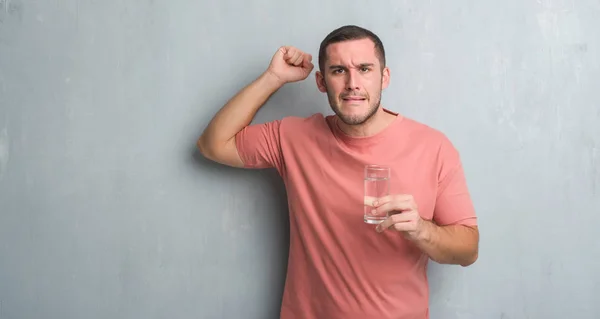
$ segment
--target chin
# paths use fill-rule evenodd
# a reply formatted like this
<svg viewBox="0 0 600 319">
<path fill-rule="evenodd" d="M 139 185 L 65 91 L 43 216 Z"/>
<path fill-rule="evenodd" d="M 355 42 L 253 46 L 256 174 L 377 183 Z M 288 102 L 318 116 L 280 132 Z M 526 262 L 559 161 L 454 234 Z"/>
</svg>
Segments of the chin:
<svg viewBox="0 0 600 319">
<path fill-rule="evenodd" d="M 369 118 L 369 114 L 364 112 L 359 113 L 353 112 L 337 112 L 338 117 L 346 124 L 349 125 L 359 125 L 363 123 Z"/>
<path fill-rule="evenodd" d="M 366 119 L 362 118 L 352 117 L 340 117 L 341 121 L 347 125 L 360 125 L 364 123 Z"/>
<path fill-rule="evenodd" d="M 376 112 L 378 108 L 369 108 L 368 105 L 361 106 L 351 105 L 341 105 L 334 109 L 334 111 L 339 118 L 347 125 L 358 125 L 362 124 L 372 117 Z M 364 109 L 367 107 L 368 109 Z"/>
</svg>

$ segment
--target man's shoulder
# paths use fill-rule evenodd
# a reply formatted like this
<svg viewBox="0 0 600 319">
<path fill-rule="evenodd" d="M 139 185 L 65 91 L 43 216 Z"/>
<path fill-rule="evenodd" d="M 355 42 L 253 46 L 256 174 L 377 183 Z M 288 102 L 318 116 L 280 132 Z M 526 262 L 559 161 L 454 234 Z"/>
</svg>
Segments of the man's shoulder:
<svg viewBox="0 0 600 319">
<path fill-rule="evenodd" d="M 430 125 L 410 117 L 403 117 L 403 128 L 409 132 L 407 132 L 411 139 L 415 140 L 415 141 L 431 143 L 435 144 L 448 143 L 449 139 L 445 133 L 441 130 Z"/>
<path fill-rule="evenodd" d="M 302 134 L 323 132 L 323 129 L 327 128 L 328 126 L 327 122 L 331 116 L 325 115 L 321 113 L 315 113 L 305 116 L 287 116 L 283 117 L 280 121 L 280 129 L 282 134 L 294 135 L 294 133 L 298 133 Z"/>
<path fill-rule="evenodd" d="M 460 153 L 453 142 L 443 130 L 413 119 L 404 120 L 408 123 L 404 126 L 407 126 L 410 132 L 408 135 L 414 146 L 418 145 L 427 150 L 431 154 L 435 154 L 439 161 L 445 162 L 449 160 L 454 162 L 456 160 L 460 158 Z"/>
<path fill-rule="evenodd" d="M 285 123 L 289 125 L 309 125 L 320 124 L 326 120 L 327 116 L 322 113 L 313 113 L 305 116 L 293 115 L 286 116 L 281 119 L 282 123 L 286 122 Z"/>
</svg>

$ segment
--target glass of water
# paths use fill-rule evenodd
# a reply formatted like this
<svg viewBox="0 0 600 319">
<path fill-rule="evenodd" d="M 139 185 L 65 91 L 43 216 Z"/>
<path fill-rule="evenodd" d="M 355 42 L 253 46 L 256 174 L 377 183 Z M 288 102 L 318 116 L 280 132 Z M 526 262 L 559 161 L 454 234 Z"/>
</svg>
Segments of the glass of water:
<svg viewBox="0 0 600 319">
<path fill-rule="evenodd" d="M 387 215 L 378 215 L 380 216 L 373 215 L 374 209 L 371 205 L 376 199 L 389 195 L 390 189 L 390 185 L 391 169 L 387 166 L 371 164 L 372 165 L 366 165 L 364 169 L 364 222 L 368 224 L 376 224 L 380 223 L 387 218 Z"/>
</svg>

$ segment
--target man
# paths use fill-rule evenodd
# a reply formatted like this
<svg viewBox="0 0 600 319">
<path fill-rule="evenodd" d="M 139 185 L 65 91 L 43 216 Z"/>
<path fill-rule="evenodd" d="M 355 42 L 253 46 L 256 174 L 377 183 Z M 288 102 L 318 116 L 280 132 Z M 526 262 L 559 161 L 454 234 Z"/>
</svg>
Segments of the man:
<svg viewBox="0 0 600 319">
<path fill-rule="evenodd" d="M 281 318 L 365 319 L 370 318 L 429 318 L 426 267 L 429 258 L 439 263 L 467 266 L 476 261 L 478 254 L 478 232 L 475 213 L 467 188 L 459 155 L 445 135 L 427 126 L 384 108 L 380 105 L 381 93 L 389 84 L 390 71 L 386 65 L 384 48 L 379 38 L 368 30 L 355 26 L 345 26 L 331 32 L 322 42 L 319 52 L 319 69 L 316 73 L 316 82 L 320 91 L 326 93 L 334 115 L 324 116 L 319 113 L 306 118 L 289 117 L 262 124 L 250 124 L 256 113 L 272 94 L 285 84 L 306 79 L 313 69 L 312 56 L 288 45 L 278 49 L 264 73 L 232 98 L 214 117 L 198 141 L 198 147 L 205 157 L 225 165 L 243 168 L 275 168 L 284 180 L 287 190 L 290 215 L 290 247 L 287 277 L 281 310 Z M 363 222 L 364 196 L 363 191 L 364 165 L 381 164 L 391 167 L 390 195 L 368 204 L 376 214 L 388 217 L 376 227 Z"/>
</svg>

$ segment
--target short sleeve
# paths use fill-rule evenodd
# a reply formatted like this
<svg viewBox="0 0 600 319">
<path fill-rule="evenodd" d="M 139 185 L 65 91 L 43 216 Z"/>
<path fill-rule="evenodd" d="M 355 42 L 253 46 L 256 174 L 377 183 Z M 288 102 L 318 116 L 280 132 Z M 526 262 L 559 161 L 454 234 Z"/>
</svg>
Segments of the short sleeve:
<svg viewBox="0 0 600 319">
<path fill-rule="evenodd" d="M 280 173 L 283 166 L 280 135 L 281 120 L 277 120 L 260 124 L 253 124 L 246 127 L 236 134 L 235 139 L 237 150 L 240 157 L 246 168 L 276 168 Z"/>
<path fill-rule="evenodd" d="M 458 151 L 453 146 L 450 141 L 445 138 L 441 144 L 438 156 L 438 189 L 436 203 L 433 218 L 438 225 L 446 225 L 459 224 L 471 226 L 477 225 L 477 219 L 474 207 L 468 188 L 463 168 Z"/>
</svg>

